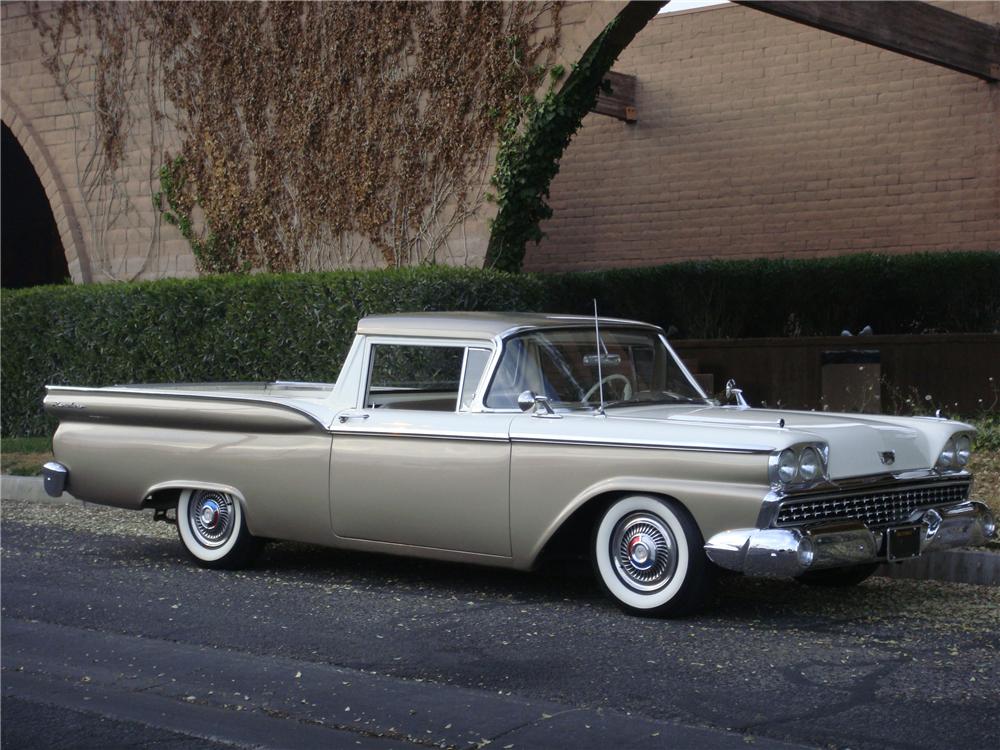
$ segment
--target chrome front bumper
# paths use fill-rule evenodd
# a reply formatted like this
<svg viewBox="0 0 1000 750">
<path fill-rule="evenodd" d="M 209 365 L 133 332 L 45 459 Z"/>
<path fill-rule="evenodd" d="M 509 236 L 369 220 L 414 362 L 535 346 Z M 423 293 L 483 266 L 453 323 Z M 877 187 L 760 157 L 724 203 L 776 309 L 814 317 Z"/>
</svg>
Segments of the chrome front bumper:
<svg viewBox="0 0 1000 750">
<path fill-rule="evenodd" d="M 704 546 L 710 560 L 721 567 L 754 576 L 793 577 L 811 570 L 849 566 L 886 560 L 886 530 L 872 530 L 860 521 L 847 520 L 803 528 L 739 529 L 724 531 L 712 536 Z M 996 534 L 996 521 L 986 505 L 976 501 L 968 501 L 946 508 L 928 509 L 913 521 L 903 525 L 920 527 L 919 554 L 957 547 L 981 545 Z"/>
</svg>

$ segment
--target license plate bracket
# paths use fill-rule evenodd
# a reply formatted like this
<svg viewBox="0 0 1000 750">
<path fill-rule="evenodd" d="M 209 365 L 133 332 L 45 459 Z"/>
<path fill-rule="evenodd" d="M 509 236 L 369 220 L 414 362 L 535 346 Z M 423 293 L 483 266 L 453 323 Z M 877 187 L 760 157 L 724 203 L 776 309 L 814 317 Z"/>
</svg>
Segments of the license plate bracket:
<svg viewBox="0 0 1000 750">
<path fill-rule="evenodd" d="M 887 538 L 887 559 L 891 561 L 911 558 L 919 556 L 920 552 L 921 532 L 921 526 L 916 525 L 903 527 L 889 528 Z"/>
</svg>

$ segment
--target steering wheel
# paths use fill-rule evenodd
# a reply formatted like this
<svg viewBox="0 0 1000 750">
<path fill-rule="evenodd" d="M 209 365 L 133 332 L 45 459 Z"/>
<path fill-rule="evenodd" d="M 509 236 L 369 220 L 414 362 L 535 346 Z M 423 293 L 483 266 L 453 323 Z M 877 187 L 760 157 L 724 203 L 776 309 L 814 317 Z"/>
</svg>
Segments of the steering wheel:
<svg viewBox="0 0 1000 750">
<path fill-rule="evenodd" d="M 603 377 L 601 381 L 589 389 L 584 396 L 583 402 L 589 402 L 594 394 L 598 393 L 602 385 L 606 386 L 617 381 L 622 381 L 624 385 L 622 387 L 622 399 L 627 400 L 631 398 L 633 393 L 631 383 L 627 377 L 619 373 L 614 373 Z"/>
</svg>

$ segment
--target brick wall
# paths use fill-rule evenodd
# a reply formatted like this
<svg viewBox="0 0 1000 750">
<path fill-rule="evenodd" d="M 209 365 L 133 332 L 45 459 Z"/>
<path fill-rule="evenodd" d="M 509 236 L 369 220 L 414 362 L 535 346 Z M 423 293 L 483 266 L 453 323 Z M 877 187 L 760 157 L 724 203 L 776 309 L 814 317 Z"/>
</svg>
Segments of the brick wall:
<svg viewBox="0 0 1000 750">
<path fill-rule="evenodd" d="M 39 35 L 31 23 L 28 2 L 4 0 L 0 5 L 0 114 L 37 172 L 53 212 L 71 275 L 75 282 L 143 279 L 196 275 L 195 259 L 189 246 L 174 226 L 164 223 L 151 198 L 159 189 L 158 170 L 167 160 L 167 154 L 178 154 L 180 140 L 170 116 L 169 102 L 164 102 L 168 116 L 159 128 L 152 127 L 148 109 L 142 106 L 140 97 L 132 97 L 132 126 L 128 131 L 124 167 L 110 180 L 102 180 L 94 168 L 93 98 L 96 72 L 86 56 L 80 57 L 73 71 L 74 87 L 66 100 L 52 75 L 44 68 Z M 625 4 L 625 0 L 569 3 L 562 8 L 560 45 L 554 60 L 568 69 Z M 489 239 L 488 219 L 495 213 L 495 204 L 484 203 L 475 215 L 453 230 L 438 262 L 462 265 L 482 264 Z M 485 192 L 493 168 L 493 149 L 484 158 L 480 187 Z M 548 32 L 554 23 L 548 8 L 539 7 L 538 25 L 540 34 Z M 85 23 L 81 33 L 94 42 L 93 30 Z M 40 2 L 42 11 L 51 11 L 58 3 Z M 78 39 L 67 39 L 66 50 L 73 50 Z M 137 81 L 145 83 L 142 65 Z M 377 250 L 359 256 L 379 255 Z"/>
<path fill-rule="evenodd" d="M 195 262 L 189 246 L 175 228 L 162 222 L 151 197 L 159 187 L 157 172 L 165 160 L 164 151 L 177 145 L 176 133 L 167 127 L 163 139 L 153 142 L 148 113 L 136 112 L 136 126 L 127 136 L 123 169 L 113 185 L 97 177 L 92 159 L 94 115 L 88 101 L 94 92 L 95 70 L 82 66 L 75 71 L 74 92 L 79 95 L 65 99 L 53 76 L 43 66 L 39 37 L 30 20 L 28 2 L 5 2 L 0 5 L 0 51 L 2 55 L 2 120 L 7 124 L 36 171 L 50 203 L 74 282 L 84 282 L 195 275 Z M 54 4 L 40 3 L 43 11 Z M 17 221 L 17 217 L 4 217 L 4 221 Z"/>
<path fill-rule="evenodd" d="M 547 236 L 539 246 L 529 246 L 525 265 L 528 270 L 560 270 L 653 264 L 701 258 L 806 257 L 866 251 L 893 253 L 948 250 L 1000 250 L 1000 86 L 742 7 L 730 5 L 661 16 L 645 27 L 613 69 L 637 76 L 638 123 L 631 125 L 591 113 L 567 151 L 550 193 L 554 216 L 542 227 Z M 1000 23 L 1000 2 L 940 3 L 983 22 Z"/>
</svg>

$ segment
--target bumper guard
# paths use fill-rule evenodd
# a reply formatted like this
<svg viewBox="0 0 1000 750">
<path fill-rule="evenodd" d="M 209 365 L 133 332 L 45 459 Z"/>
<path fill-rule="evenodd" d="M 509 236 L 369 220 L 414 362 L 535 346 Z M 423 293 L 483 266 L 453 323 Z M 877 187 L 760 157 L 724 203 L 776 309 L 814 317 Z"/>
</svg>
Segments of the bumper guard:
<svg viewBox="0 0 1000 750">
<path fill-rule="evenodd" d="M 61 496 L 66 487 L 69 471 L 63 464 L 54 461 L 44 463 L 42 471 L 44 487 L 47 494 L 53 497 L 57 498 Z"/>
</svg>

